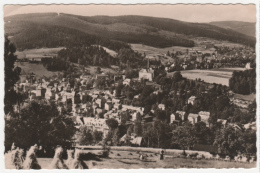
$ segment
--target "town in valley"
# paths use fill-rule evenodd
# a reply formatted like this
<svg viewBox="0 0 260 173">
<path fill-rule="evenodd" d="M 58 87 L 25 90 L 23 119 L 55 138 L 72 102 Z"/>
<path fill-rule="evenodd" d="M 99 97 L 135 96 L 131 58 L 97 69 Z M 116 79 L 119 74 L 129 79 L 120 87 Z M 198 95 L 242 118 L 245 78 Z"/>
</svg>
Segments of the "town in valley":
<svg viewBox="0 0 260 173">
<path fill-rule="evenodd" d="M 238 22 L 194 23 L 162 18 L 142 16 L 84 16 L 52 12 L 54 13 L 33 13 L 11 15 L 4 18 L 5 36 L 5 144 L 6 169 L 52 169 L 123 168 L 127 169 L 150 168 L 256 168 L 256 111 L 256 54 L 255 47 L 256 39 L 255 32 L 249 32 L 251 26 L 255 30 L 255 23 Z M 241 31 L 232 29 L 235 24 L 247 29 Z M 30 159 L 35 163 L 35 167 L 31 164 Z"/>
</svg>

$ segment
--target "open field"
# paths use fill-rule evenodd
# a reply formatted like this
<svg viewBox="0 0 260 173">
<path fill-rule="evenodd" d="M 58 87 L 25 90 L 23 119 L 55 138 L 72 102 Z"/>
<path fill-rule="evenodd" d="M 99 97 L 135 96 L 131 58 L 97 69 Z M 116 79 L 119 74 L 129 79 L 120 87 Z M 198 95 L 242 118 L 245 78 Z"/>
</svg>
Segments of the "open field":
<svg viewBox="0 0 260 173">
<path fill-rule="evenodd" d="M 36 74 L 36 76 L 41 77 L 44 75 L 44 76 L 49 77 L 53 76 L 54 75 L 59 73 L 60 72 L 55 72 L 49 71 L 40 63 L 38 64 L 26 62 L 21 63 L 17 62 L 16 62 L 15 66 L 19 66 L 22 70 L 24 70 L 26 74 L 32 72 Z"/>
<path fill-rule="evenodd" d="M 200 78 L 202 80 L 209 83 L 215 83 L 224 85 L 229 86 L 229 78 L 231 78 L 233 71 L 237 70 L 238 71 L 242 71 L 246 69 L 242 68 L 219 68 L 221 69 L 204 70 L 194 69 L 196 70 L 191 70 L 181 71 L 182 76 L 186 78 L 195 80 Z M 172 73 L 168 73 L 168 75 L 171 75 L 175 72 L 170 72 Z"/>
<path fill-rule="evenodd" d="M 82 158 L 87 165 L 91 169 L 117 169 L 124 168 L 122 169 L 157 168 L 218 168 L 256 168 L 256 162 L 250 163 L 244 163 L 232 161 L 228 162 L 221 160 L 214 160 L 212 159 L 208 160 L 204 159 L 200 160 L 187 158 L 178 158 L 179 153 L 183 150 L 177 150 L 169 149 L 169 151 L 166 150 L 164 157 L 164 160 L 160 160 L 160 156 L 158 153 L 160 149 L 151 148 L 133 147 L 111 147 L 108 158 L 103 158 L 101 155 L 102 151 L 101 147 L 92 146 L 88 146 L 83 150 L 81 150 L 82 154 Z M 43 169 L 48 169 L 51 162 L 52 162 L 52 158 L 37 158 L 38 162 Z M 146 158 L 140 161 L 139 156 L 140 156 L 138 151 L 142 151 L 143 156 Z M 198 153 L 198 151 L 187 150 L 186 153 Z M 130 151 L 125 149 L 130 149 Z M 7 157 L 4 158 L 7 159 Z"/>
<path fill-rule="evenodd" d="M 164 64 L 169 61 L 170 61 L 174 60 L 172 58 L 167 56 L 166 58 L 166 55 L 169 50 L 169 52 L 173 52 L 173 47 L 163 48 L 157 48 L 149 46 L 148 46 L 141 44 L 131 44 L 131 47 L 133 50 L 143 54 L 144 53 L 146 54 L 146 58 L 158 60 L 161 60 L 162 64 Z M 160 56 L 164 56 L 164 58 L 160 58 Z"/>
<path fill-rule="evenodd" d="M 204 53 L 212 53 L 216 50 L 214 48 L 208 49 L 206 49 L 202 47 L 194 47 L 190 48 L 178 46 L 169 47 L 165 48 L 157 48 L 145 45 L 139 44 L 131 44 L 131 46 L 133 50 L 143 54 L 144 53 L 146 54 L 146 58 L 159 60 L 159 58 L 162 62 L 162 64 L 164 64 L 169 61 L 170 61 L 174 60 L 170 57 L 166 56 L 167 52 L 169 51 L 170 53 L 178 51 L 185 53 L 186 53 L 187 50 L 192 51 L 200 51 Z M 183 58 L 185 56 L 183 55 L 179 57 Z M 160 56 L 164 56 L 164 58 L 160 58 Z"/>
<path fill-rule="evenodd" d="M 84 68 L 89 71 L 91 75 L 97 74 L 96 73 L 97 66 L 89 66 Z M 112 73 L 112 74 L 116 73 L 115 70 L 114 70 L 110 68 L 105 68 L 101 67 L 101 72 L 104 73 Z"/>
<path fill-rule="evenodd" d="M 175 52 L 177 51 L 186 52 L 187 50 L 192 51 L 200 51 L 204 53 L 210 53 L 214 52 L 215 49 L 214 48 L 208 49 L 203 48 L 205 47 L 198 47 L 196 46 L 191 48 L 178 46 L 174 46 L 165 48 L 157 48 L 140 44 L 131 44 L 132 49 L 139 52 L 140 53 L 153 54 L 160 54 L 162 55 L 167 53 L 168 51 L 173 52 L 173 51 Z"/>
<path fill-rule="evenodd" d="M 121 168 L 128 169 L 151 168 L 252 168 L 256 167 L 256 163 L 247 163 L 229 162 L 213 160 L 197 160 L 182 158 L 177 158 L 169 156 L 165 156 L 165 160 L 160 160 L 158 154 L 150 153 L 142 153 L 148 156 L 145 160 L 141 161 L 137 152 L 121 151 L 110 151 L 109 158 L 101 158 L 97 157 L 87 160 L 86 158 L 85 162 L 90 169 L 117 169 Z M 38 158 L 39 163 L 43 169 L 47 169 L 50 164 L 52 160 L 51 158 Z"/>
<path fill-rule="evenodd" d="M 131 44 L 131 48 L 135 51 L 139 52 L 140 53 L 146 53 L 146 55 L 155 54 L 163 55 L 167 53 L 167 51 L 173 51 L 173 47 L 163 48 L 157 48 L 141 44 Z"/>
<path fill-rule="evenodd" d="M 19 52 L 21 51 L 17 51 L 15 54 L 17 55 L 18 59 L 29 58 L 34 58 L 46 56 L 56 56 L 59 50 L 63 49 L 63 47 L 60 47 L 56 48 L 46 48 L 34 49 L 30 49 L 26 50 Z"/>
<path fill-rule="evenodd" d="M 243 47 L 245 46 L 237 43 L 233 43 L 225 41 L 224 41 L 221 43 L 215 44 L 215 46 L 222 46 L 235 47 Z"/>
<path fill-rule="evenodd" d="M 88 66 L 83 68 L 86 70 L 84 71 L 88 71 L 91 75 L 95 75 L 97 70 L 97 67 L 99 66 Z M 99 67 L 101 68 L 101 72 L 104 73 L 111 73 L 113 74 L 117 72 L 112 68 L 107 68 Z M 74 66 L 77 67 L 78 70 L 81 71 L 82 71 L 82 68 L 78 66 L 80 65 L 76 63 L 73 63 Z M 115 66 L 113 67 L 118 67 L 116 66 Z"/>
<path fill-rule="evenodd" d="M 49 77 L 54 76 L 52 75 L 57 75 L 58 73 L 62 73 L 61 71 L 57 71 L 53 72 L 54 71 L 48 71 L 41 63 L 37 63 L 21 62 L 16 62 L 15 65 L 21 68 L 27 74 L 32 72 L 36 74 L 36 76 L 41 77 L 44 75 L 44 76 Z M 92 75 L 95 75 L 96 73 L 97 66 L 87 66 L 89 67 L 85 67 L 85 70 L 90 71 L 88 72 Z M 101 68 L 101 72 L 106 73 L 116 73 L 116 71 L 114 69 L 110 68 Z M 80 66 L 76 63 L 72 63 L 77 67 Z"/>
<path fill-rule="evenodd" d="M 256 98 L 256 94 L 253 93 L 249 95 L 244 95 L 235 93 L 233 96 L 233 98 L 247 101 L 254 101 Z"/>
</svg>

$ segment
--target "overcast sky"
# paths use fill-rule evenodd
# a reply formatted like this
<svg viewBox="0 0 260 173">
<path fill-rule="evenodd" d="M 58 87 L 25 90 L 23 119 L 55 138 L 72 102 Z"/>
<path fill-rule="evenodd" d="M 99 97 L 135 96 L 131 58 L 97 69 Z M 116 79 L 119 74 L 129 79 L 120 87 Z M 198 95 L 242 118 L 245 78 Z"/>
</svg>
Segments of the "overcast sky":
<svg viewBox="0 0 260 173">
<path fill-rule="evenodd" d="M 6 5 L 4 8 L 4 16 L 14 15 L 16 14 L 33 13 L 56 12 L 73 14 L 86 16 L 105 15 L 113 16 L 124 15 L 139 15 L 159 17 L 170 18 L 179 20 L 184 21 L 192 22 L 196 22 L 203 23 L 201 22 L 224 21 L 239 21 L 256 22 L 256 9 L 255 5 L 240 5 L 242 4 L 234 5 L 179 5 L 161 5 L 156 4 L 152 5 Z"/>
</svg>

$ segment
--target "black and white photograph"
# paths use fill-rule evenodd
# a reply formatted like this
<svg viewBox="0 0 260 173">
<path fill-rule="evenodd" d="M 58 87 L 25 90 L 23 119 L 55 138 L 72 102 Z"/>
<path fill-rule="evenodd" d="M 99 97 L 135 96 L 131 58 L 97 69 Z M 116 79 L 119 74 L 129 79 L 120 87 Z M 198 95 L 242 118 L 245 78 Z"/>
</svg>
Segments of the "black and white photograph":
<svg viewBox="0 0 260 173">
<path fill-rule="evenodd" d="M 1 108 L 4 134 L 3 153 L 5 169 L 23 170 L 56 169 L 149 169 L 155 168 L 168 169 L 186 169 L 211 168 L 224 169 L 239 168 L 250 169 L 257 168 L 258 157 L 257 130 L 257 81 L 258 58 L 257 40 L 259 36 L 257 28 L 257 4 L 201 4 L 197 3 L 177 4 L 43 4 L 6 4 L 2 6 L 4 31 L 2 38 L 4 53 L 3 67 L 4 77 L 2 84 L 4 94 L 2 98 L 5 105 Z"/>
</svg>

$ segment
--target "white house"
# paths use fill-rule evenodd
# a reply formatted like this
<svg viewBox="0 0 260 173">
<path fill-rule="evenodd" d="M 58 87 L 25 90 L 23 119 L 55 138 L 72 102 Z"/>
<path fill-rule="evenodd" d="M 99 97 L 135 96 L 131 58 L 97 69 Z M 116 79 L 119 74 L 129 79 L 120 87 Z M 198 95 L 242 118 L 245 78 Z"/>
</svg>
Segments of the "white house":
<svg viewBox="0 0 260 173">
<path fill-rule="evenodd" d="M 132 115 L 132 121 L 135 121 L 137 116 L 137 113 L 135 111 Z"/>
<path fill-rule="evenodd" d="M 173 112 L 170 116 L 170 124 L 171 124 L 176 120 L 178 120 L 178 115 L 177 114 L 173 114 Z"/>
<path fill-rule="evenodd" d="M 112 103 L 119 104 L 120 102 L 120 100 L 118 99 L 112 98 Z"/>
<path fill-rule="evenodd" d="M 250 62 L 246 64 L 245 67 L 247 69 L 251 69 L 251 67 Z"/>
<path fill-rule="evenodd" d="M 159 109 L 164 110 L 165 110 L 165 105 L 163 104 L 159 104 L 158 107 Z"/>
<path fill-rule="evenodd" d="M 220 122 L 222 126 L 225 127 L 226 127 L 227 123 L 227 120 L 223 119 L 217 119 L 217 121 L 219 124 Z"/>
<path fill-rule="evenodd" d="M 101 99 L 97 99 L 96 102 L 97 103 L 99 108 L 102 108 L 103 107 L 102 100 Z"/>
<path fill-rule="evenodd" d="M 88 128 L 93 131 L 97 130 L 95 131 L 99 131 L 103 132 L 103 136 L 107 136 L 106 135 L 108 132 L 109 128 L 106 123 L 106 119 L 98 118 L 88 117 L 84 117 L 83 120 L 84 121 L 84 125 L 88 127 Z"/>
<path fill-rule="evenodd" d="M 188 121 L 192 123 L 190 124 L 194 124 L 193 125 L 198 122 L 200 121 L 199 115 L 197 114 L 190 113 L 188 116 Z"/>
<path fill-rule="evenodd" d="M 105 110 L 109 111 L 110 110 L 111 110 L 113 106 L 112 102 L 106 102 L 105 105 Z"/>
<path fill-rule="evenodd" d="M 201 120 L 201 121 L 205 123 L 207 127 L 209 126 L 209 122 L 208 121 L 210 116 L 210 112 L 202 111 L 201 111 L 197 114 L 200 116 Z"/>
<path fill-rule="evenodd" d="M 196 99 L 196 97 L 195 96 L 191 96 L 188 100 L 188 104 L 192 104 L 193 105 Z"/>
<path fill-rule="evenodd" d="M 139 80 L 144 79 L 148 79 L 149 81 L 153 81 L 154 73 L 154 69 L 153 71 L 150 67 L 150 69 L 143 69 L 139 71 Z"/>
<path fill-rule="evenodd" d="M 131 82 L 131 79 L 127 79 L 129 78 L 125 79 L 123 82 L 123 85 L 125 85 L 129 86 Z"/>
</svg>

